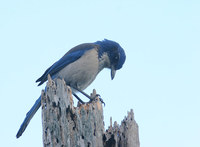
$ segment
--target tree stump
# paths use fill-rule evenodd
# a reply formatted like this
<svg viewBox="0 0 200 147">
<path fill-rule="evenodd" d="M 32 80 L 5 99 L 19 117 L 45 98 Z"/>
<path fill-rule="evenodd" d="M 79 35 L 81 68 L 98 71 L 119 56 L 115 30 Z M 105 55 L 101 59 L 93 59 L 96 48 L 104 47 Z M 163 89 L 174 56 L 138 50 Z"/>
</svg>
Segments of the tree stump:
<svg viewBox="0 0 200 147">
<path fill-rule="evenodd" d="M 122 121 L 121 125 L 119 125 L 115 122 L 112 128 L 112 121 L 109 128 L 105 131 L 104 127 L 103 114 L 103 108 L 101 103 L 98 98 L 94 101 L 90 103 L 86 104 L 80 104 L 76 107 L 74 107 L 73 99 L 72 94 L 70 87 L 65 84 L 64 80 L 58 79 L 54 82 L 49 75 L 46 90 L 42 92 L 42 101 L 41 99 L 42 107 L 42 114 L 43 136 L 43 143 L 44 147 L 104 147 L 139 147 L 139 143 L 138 126 L 134 119 L 133 111 L 129 112 L 127 117 Z M 96 94 L 94 89 L 93 94 Z"/>
</svg>

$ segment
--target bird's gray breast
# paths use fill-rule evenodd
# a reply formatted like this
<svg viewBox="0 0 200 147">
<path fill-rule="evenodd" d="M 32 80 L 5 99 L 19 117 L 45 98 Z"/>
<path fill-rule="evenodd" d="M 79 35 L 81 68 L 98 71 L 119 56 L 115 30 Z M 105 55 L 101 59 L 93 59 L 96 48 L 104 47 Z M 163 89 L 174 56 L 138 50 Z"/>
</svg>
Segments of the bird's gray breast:
<svg viewBox="0 0 200 147">
<path fill-rule="evenodd" d="M 89 50 L 80 58 L 79 59 L 63 68 L 62 70 L 58 72 L 57 77 L 65 80 L 66 84 L 71 86 L 73 89 L 73 87 L 78 88 L 81 90 L 83 90 L 89 86 L 96 77 L 99 71 L 97 70 L 99 69 L 98 54 L 96 50 L 97 49 L 93 49 Z"/>
</svg>

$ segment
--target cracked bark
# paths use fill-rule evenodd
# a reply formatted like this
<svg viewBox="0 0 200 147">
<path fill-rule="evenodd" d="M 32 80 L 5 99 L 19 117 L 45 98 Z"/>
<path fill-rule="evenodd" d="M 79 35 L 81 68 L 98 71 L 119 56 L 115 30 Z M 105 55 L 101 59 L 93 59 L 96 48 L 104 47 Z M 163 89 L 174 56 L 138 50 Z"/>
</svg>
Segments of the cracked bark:
<svg viewBox="0 0 200 147">
<path fill-rule="evenodd" d="M 88 104 L 80 104 L 76 107 L 74 107 L 73 99 L 70 87 L 65 84 L 64 80 L 58 79 L 54 82 L 49 76 L 47 85 L 46 92 L 42 91 L 42 114 L 43 136 L 43 145 L 46 147 L 109 147 L 140 147 L 139 143 L 138 126 L 134 119 L 133 109 L 129 112 L 127 117 L 125 117 L 120 126 L 115 122 L 113 127 L 112 124 L 112 120 L 108 129 L 105 131 L 104 127 L 103 114 L 103 107 L 99 99 Z M 95 89 L 93 92 L 94 96 L 96 94 Z"/>
</svg>

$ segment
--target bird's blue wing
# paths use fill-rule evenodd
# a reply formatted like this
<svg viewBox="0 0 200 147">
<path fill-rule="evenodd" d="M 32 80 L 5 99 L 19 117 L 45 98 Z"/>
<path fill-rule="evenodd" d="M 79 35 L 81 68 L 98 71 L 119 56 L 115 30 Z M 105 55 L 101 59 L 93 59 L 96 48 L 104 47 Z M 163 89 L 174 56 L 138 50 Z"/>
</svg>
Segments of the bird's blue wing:
<svg viewBox="0 0 200 147">
<path fill-rule="evenodd" d="M 51 74 L 49 75 L 53 76 L 66 66 L 70 64 L 71 63 L 72 63 L 77 60 L 87 51 L 96 47 L 97 46 L 91 43 L 85 43 L 87 44 L 82 44 L 75 47 L 68 51 L 61 59 L 56 62 L 50 67 L 49 67 L 45 72 L 40 78 L 35 81 L 37 82 L 41 82 L 38 85 L 38 86 L 44 83 L 47 79 L 48 74 Z"/>
</svg>

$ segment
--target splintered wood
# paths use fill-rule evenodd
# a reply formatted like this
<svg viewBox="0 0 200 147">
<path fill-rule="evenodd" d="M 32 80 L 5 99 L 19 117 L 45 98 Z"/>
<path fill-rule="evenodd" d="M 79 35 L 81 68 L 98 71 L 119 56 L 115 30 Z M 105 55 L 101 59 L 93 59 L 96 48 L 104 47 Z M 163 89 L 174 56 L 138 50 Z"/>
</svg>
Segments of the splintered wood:
<svg viewBox="0 0 200 147">
<path fill-rule="evenodd" d="M 79 104 L 78 107 L 74 107 L 73 99 L 71 89 L 65 84 L 64 80 L 58 79 L 54 82 L 49 76 L 47 85 L 46 90 L 42 92 L 42 114 L 43 136 L 43 143 L 45 147 L 104 147 L 102 146 L 109 147 L 139 147 L 138 126 L 134 119 L 133 115 L 133 111 L 129 112 L 127 117 L 122 121 L 121 125 L 119 125 L 115 122 L 113 128 L 111 125 L 106 132 L 104 128 L 103 113 L 103 108 L 101 103 L 98 98 L 90 103 L 84 104 Z M 96 91 L 94 90 L 92 95 L 96 95 Z"/>
<path fill-rule="evenodd" d="M 109 127 L 104 134 L 103 140 L 107 140 L 105 141 L 104 142 L 104 146 L 107 147 L 138 147 L 140 146 L 139 139 L 138 126 L 134 119 L 134 114 L 132 108 L 130 112 L 128 112 L 128 116 L 124 118 L 125 119 L 121 122 L 121 126 L 120 124 L 119 126 L 115 120 L 113 127 L 112 124 L 112 118 L 110 118 L 110 125 Z"/>
</svg>

